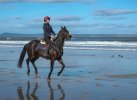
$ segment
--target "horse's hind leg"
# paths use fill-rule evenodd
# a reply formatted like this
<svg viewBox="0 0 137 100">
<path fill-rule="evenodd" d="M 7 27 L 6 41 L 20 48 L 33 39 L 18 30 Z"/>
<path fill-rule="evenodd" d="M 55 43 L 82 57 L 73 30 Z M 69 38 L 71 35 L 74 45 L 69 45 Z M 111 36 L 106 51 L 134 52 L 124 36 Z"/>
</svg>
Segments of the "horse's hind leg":
<svg viewBox="0 0 137 100">
<path fill-rule="evenodd" d="M 37 68 L 35 64 L 35 61 L 40 57 L 34 57 L 31 61 L 32 64 L 35 70 L 36 75 L 38 73 Z"/>
<path fill-rule="evenodd" d="M 63 71 L 65 67 L 65 63 L 64 65 L 62 58 L 60 59 L 58 59 L 58 61 L 62 66 L 61 70 L 56 74 L 59 76 L 60 76 L 60 75 Z"/>
<path fill-rule="evenodd" d="M 27 67 L 28 71 L 27 72 L 28 76 L 30 74 L 30 70 L 29 63 L 30 62 L 29 58 L 26 59 Z"/>
</svg>

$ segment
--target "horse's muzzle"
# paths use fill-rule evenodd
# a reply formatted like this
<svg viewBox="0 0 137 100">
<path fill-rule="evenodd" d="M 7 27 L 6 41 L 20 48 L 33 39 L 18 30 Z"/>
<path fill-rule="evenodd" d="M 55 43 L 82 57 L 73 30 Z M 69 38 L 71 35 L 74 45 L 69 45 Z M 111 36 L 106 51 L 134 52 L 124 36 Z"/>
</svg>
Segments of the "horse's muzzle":
<svg viewBox="0 0 137 100">
<path fill-rule="evenodd" d="M 72 35 L 69 35 L 70 40 L 72 37 Z"/>
</svg>

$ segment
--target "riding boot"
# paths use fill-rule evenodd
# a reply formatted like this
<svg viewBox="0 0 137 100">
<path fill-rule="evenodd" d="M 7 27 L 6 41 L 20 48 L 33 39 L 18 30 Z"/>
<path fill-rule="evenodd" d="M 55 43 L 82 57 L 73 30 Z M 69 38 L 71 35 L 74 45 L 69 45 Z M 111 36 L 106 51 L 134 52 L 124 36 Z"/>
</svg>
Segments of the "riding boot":
<svg viewBox="0 0 137 100">
<path fill-rule="evenodd" d="M 45 46 L 47 54 L 49 55 L 49 51 L 50 39 L 48 37 L 44 39 L 45 43 Z"/>
</svg>

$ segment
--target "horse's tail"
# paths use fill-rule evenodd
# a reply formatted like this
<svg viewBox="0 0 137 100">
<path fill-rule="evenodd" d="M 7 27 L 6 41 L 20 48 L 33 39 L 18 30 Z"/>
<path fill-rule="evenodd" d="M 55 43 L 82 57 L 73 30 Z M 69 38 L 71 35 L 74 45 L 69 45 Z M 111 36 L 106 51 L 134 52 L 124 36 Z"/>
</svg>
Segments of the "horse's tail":
<svg viewBox="0 0 137 100">
<path fill-rule="evenodd" d="M 21 51 L 20 57 L 18 63 L 18 67 L 21 68 L 22 68 L 22 64 L 26 53 L 26 49 L 27 43 L 23 48 L 22 53 Z"/>
</svg>

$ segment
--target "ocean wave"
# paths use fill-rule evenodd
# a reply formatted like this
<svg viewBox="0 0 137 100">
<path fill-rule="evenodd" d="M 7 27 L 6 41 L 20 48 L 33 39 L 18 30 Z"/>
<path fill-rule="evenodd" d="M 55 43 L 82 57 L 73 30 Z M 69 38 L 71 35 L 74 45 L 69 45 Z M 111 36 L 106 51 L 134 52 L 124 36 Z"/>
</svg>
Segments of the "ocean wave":
<svg viewBox="0 0 137 100">
<path fill-rule="evenodd" d="M 104 46 L 102 45 L 107 46 L 119 46 L 128 45 L 133 46 L 137 46 L 137 42 L 126 42 L 112 41 L 67 41 L 66 40 L 65 45 L 75 45 L 73 46 L 78 45 L 101 45 Z M 29 42 L 30 41 L 0 41 L 0 44 L 25 44 Z"/>
<path fill-rule="evenodd" d="M 137 49 L 129 48 L 98 48 L 84 47 L 65 47 L 63 48 L 70 49 L 77 50 L 75 49 L 82 50 L 105 50 L 118 51 L 137 51 Z"/>
<path fill-rule="evenodd" d="M 25 44 L 29 42 L 30 41 L 0 41 L 0 44 L 4 45 L 5 44 Z"/>
<path fill-rule="evenodd" d="M 9 47 L 13 48 L 18 47 L 23 47 L 23 45 L 0 45 L 1 49 L 3 47 Z"/>
<path fill-rule="evenodd" d="M 72 45 L 77 46 L 92 46 L 90 45 L 97 46 L 137 46 L 137 42 L 126 42 L 112 41 L 74 41 L 70 42 L 66 42 L 66 45 L 70 45 L 74 46 Z"/>
<path fill-rule="evenodd" d="M 80 49 L 95 50 L 93 49 L 102 50 L 137 50 L 137 42 L 127 42 L 111 41 L 66 41 L 65 44 L 65 48 L 70 49 Z M 0 41 L 0 47 L 23 47 L 24 45 L 25 44 L 29 42 L 30 41 Z"/>
</svg>

